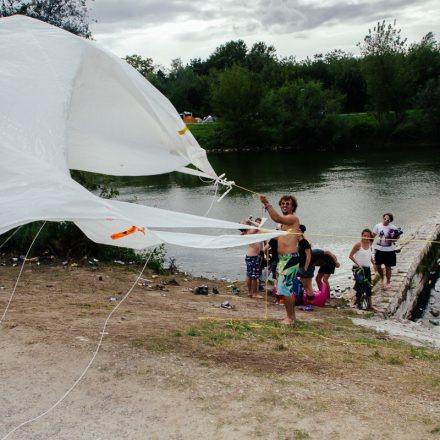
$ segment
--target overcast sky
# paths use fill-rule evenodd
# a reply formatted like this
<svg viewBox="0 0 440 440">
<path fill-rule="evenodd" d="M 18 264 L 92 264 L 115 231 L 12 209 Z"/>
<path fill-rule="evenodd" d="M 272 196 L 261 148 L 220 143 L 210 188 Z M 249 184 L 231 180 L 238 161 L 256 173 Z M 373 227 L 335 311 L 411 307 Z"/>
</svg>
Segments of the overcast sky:
<svg viewBox="0 0 440 440">
<path fill-rule="evenodd" d="M 259 41 L 274 45 L 279 56 L 294 56 L 299 59 L 319 53 L 324 53 L 337 48 L 357 54 L 356 45 L 378 21 L 397 19 L 397 25 L 409 42 L 419 41 L 427 32 L 432 31 L 440 40 L 440 0 L 217 0 L 94 0 L 91 4 L 91 18 L 99 21 L 91 26 L 95 41 L 122 57 L 135 54 L 154 59 L 154 63 L 169 67 L 171 60 L 180 57 L 184 63 L 193 58 L 206 59 L 216 47 L 230 40 L 242 39 L 250 46 Z"/>
</svg>

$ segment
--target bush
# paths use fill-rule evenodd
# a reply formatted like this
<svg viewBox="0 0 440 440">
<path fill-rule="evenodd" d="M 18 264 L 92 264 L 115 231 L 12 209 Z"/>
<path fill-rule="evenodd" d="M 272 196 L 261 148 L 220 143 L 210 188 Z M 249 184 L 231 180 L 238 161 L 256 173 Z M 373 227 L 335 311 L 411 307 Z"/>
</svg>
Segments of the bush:
<svg viewBox="0 0 440 440">
<path fill-rule="evenodd" d="M 220 126 L 218 122 L 211 123 L 188 124 L 188 128 L 196 139 L 200 146 L 206 150 L 214 148 L 218 148 L 222 146 L 222 140 Z"/>
<path fill-rule="evenodd" d="M 79 228 L 73 222 L 47 222 L 41 231 L 32 247 L 31 252 L 32 255 L 48 255 L 63 259 L 73 258 L 76 259 L 86 256 L 89 258 L 95 258 L 101 261 L 107 261 L 120 260 L 126 262 L 130 262 L 143 263 L 150 250 L 139 252 L 132 249 L 100 244 L 94 242 L 87 238 Z M 22 226 L 16 234 L 2 246 L 2 251 L 12 253 L 16 255 L 24 255 L 27 251 L 43 222 L 36 222 Z M 147 266 L 159 272 L 164 270 L 165 254 L 165 247 L 162 245 L 154 249 Z M 14 232 L 10 231 L 0 236 L 0 245 Z"/>
</svg>

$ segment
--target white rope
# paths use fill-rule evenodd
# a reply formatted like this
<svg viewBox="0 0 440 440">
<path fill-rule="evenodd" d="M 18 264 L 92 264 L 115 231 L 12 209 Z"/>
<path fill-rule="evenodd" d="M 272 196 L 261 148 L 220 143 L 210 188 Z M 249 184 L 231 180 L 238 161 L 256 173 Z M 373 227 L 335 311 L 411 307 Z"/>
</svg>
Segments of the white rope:
<svg viewBox="0 0 440 440">
<path fill-rule="evenodd" d="M 42 225 L 38 231 L 29 247 L 22 264 L 15 284 L 6 307 L 2 316 L 0 320 L 0 324 L 1 324 L 6 315 L 7 312 L 9 308 L 13 298 L 24 267 L 26 260 L 33 245 L 46 223 L 46 220 Z"/>
<path fill-rule="evenodd" d="M 215 188 L 215 192 L 212 199 L 210 207 L 208 209 L 204 215 L 206 217 L 210 212 L 214 204 L 215 200 L 216 199 L 219 186 L 218 180 L 217 182 L 216 180 L 214 184 Z"/>
<path fill-rule="evenodd" d="M 22 225 L 15 229 L 15 231 L 11 234 L 10 234 L 8 238 L 0 245 L 0 249 L 17 233 L 22 227 L 24 225 Z"/>
<path fill-rule="evenodd" d="M 153 253 L 154 248 L 150 253 L 139 275 L 131 287 L 121 300 L 112 310 L 107 317 L 104 324 L 101 332 L 101 336 L 96 349 L 91 359 L 86 367 L 82 373 L 70 388 L 66 391 L 62 397 L 49 408 L 45 411 L 37 416 L 33 418 L 21 423 L 6 434 L 1 440 L 6 440 L 11 434 L 15 432 L 19 429 L 43 417 L 58 406 L 71 392 L 75 388 L 85 375 L 91 366 L 97 355 L 102 343 L 104 336 L 106 333 L 105 331 L 109 320 L 113 314 L 127 298 L 137 284 L 143 273 Z"/>
</svg>

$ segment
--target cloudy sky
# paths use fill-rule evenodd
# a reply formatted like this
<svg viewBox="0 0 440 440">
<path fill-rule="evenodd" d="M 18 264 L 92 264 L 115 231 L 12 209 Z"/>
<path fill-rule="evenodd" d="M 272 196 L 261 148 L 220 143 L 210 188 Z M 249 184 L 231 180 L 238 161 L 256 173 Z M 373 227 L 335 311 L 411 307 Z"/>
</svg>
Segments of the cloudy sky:
<svg viewBox="0 0 440 440">
<path fill-rule="evenodd" d="M 318 53 L 324 53 L 337 48 L 357 54 L 356 45 L 379 20 L 397 20 L 397 25 L 409 42 L 419 41 L 430 30 L 440 39 L 440 1 L 435 0 L 220 0 L 95 0 L 91 4 L 91 18 L 97 20 L 92 29 L 95 40 L 121 57 L 134 54 L 152 58 L 154 63 L 169 67 L 171 60 L 180 57 L 184 63 L 193 58 L 207 58 L 217 46 L 231 40 L 243 39 L 249 46 L 258 41 L 274 45 L 279 56 L 294 56 L 299 59 Z"/>
</svg>

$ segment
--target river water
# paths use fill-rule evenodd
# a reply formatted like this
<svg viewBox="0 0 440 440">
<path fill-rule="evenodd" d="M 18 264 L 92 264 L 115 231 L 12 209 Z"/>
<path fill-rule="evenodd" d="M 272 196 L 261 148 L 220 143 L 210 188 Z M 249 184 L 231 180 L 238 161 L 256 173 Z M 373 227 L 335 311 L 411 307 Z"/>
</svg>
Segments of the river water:
<svg viewBox="0 0 440 440">
<path fill-rule="evenodd" d="M 294 194 L 299 202 L 297 213 L 302 223 L 307 226 L 308 238 L 313 247 L 330 250 L 338 256 L 341 266 L 332 277 L 331 284 L 343 288 L 351 284 L 351 266 L 348 255 L 357 239 L 337 236 L 359 236 L 362 229 L 367 227 L 371 228 L 380 221 L 384 212 L 394 213 L 394 223 L 404 230 L 403 239 L 427 218 L 440 210 L 440 148 L 403 150 L 397 149 L 389 150 L 358 150 L 347 152 L 263 152 L 210 155 L 209 160 L 218 174 L 225 173 L 227 178 L 242 186 L 267 195 L 275 207 L 282 194 Z M 204 215 L 210 206 L 214 193 L 213 187 L 201 181 L 196 177 L 173 173 L 166 175 L 137 178 L 124 178 L 119 181 L 119 199 L 182 212 Z M 244 279 L 244 247 L 221 250 L 200 250 L 167 245 L 167 258 L 175 258 L 179 269 L 197 276 L 201 275 L 210 278 Z M 208 216 L 237 222 L 251 215 L 255 217 L 262 215 L 261 204 L 256 196 L 238 189 L 234 189 L 219 203 L 215 202 Z M 274 228 L 274 224 L 270 219 L 265 226 Z"/>
</svg>

